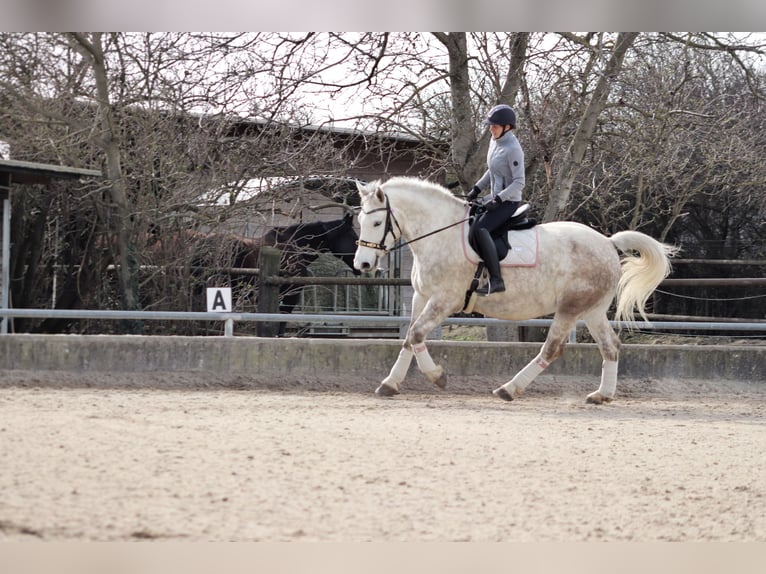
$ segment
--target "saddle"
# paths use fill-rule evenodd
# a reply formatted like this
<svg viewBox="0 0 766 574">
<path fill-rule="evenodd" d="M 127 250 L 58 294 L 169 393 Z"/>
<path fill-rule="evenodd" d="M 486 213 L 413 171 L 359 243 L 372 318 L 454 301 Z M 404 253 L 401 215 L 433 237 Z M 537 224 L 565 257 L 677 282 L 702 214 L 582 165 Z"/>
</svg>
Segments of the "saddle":
<svg viewBox="0 0 766 574">
<path fill-rule="evenodd" d="M 531 206 L 528 204 L 521 204 L 506 222 L 491 233 L 493 239 L 498 253 L 498 259 L 502 261 L 507 255 L 511 247 L 508 240 L 508 232 L 512 230 L 522 230 L 529 229 L 537 225 L 537 219 L 526 216 Z M 474 237 L 469 236 L 469 244 L 472 249 L 478 253 L 480 252 L 476 245 Z M 475 212 L 470 212 L 471 219 L 468 226 L 472 225 L 475 216 Z M 480 263 L 480 267 L 483 267 L 483 263 Z"/>
</svg>

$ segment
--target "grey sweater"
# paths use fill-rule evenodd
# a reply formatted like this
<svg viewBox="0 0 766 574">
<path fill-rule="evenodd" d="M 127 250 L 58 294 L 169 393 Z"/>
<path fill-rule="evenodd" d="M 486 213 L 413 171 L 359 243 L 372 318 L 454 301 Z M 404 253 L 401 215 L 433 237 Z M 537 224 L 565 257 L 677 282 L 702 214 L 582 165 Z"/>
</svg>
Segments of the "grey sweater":
<svg viewBox="0 0 766 574">
<path fill-rule="evenodd" d="M 487 161 L 488 169 L 475 185 L 483 191 L 490 185 L 491 193 L 486 199 L 490 200 L 499 195 L 503 201 L 522 201 L 522 190 L 525 184 L 524 161 L 524 155 L 521 146 L 513 132 L 508 131 L 498 139 L 491 139 L 487 155 Z"/>
</svg>

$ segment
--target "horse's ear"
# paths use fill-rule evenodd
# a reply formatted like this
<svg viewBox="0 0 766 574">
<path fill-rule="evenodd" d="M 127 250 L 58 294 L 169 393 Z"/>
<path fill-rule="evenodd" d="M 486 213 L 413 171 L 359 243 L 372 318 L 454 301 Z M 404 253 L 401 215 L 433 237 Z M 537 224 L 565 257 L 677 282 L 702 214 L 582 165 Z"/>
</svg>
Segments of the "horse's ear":
<svg viewBox="0 0 766 574">
<path fill-rule="evenodd" d="M 360 196 L 364 197 L 370 193 L 370 190 L 368 190 L 366 185 L 362 184 L 363 183 L 358 180 L 356 180 L 356 186 Z"/>
<path fill-rule="evenodd" d="M 374 193 L 377 200 L 381 202 L 385 201 L 385 196 L 382 189 L 380 180 L 376 180 L 366 184 L 366 186 L 357 180 L 356 182 L 357 188 L 362 199 L 365 199 Z"/>
</svg>

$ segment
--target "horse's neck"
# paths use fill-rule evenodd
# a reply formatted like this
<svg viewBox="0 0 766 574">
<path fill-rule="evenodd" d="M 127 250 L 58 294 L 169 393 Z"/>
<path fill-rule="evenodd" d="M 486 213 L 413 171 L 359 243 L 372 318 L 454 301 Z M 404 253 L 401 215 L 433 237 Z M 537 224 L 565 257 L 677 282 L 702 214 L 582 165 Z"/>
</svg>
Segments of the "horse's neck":
<svg viewBox="0 0 766 574">
<path fill-rule="evenodd" d="M 326 237 L 322 236 L 307 236 L 305 237 L 296 238 L 287 242 L 293 249 L 298 249 L 312 251 L 322 251 L 327 250 L 327 246 Z"/>
<path fill-rule="evenodd" d="M 282 265 L 283 269 L 281 270 L 290 275 L 306 276 L 308 267 L 318 258 L 318 253 L 307 251 L 290 251 L 292 252 L 283 253 Z"/>
<path fill-rule="evenodd" d="M 462 256 L 461 245 L 461 225 L 455 225 L 465 218 L 465 211 L 463 206 L 446 198 L 424 194 L 403 194 L 402 207 L 394 213 L 402 227 L 403 239 L 408 242 L 414 258 L 419 268 L 433 264 L 440 265 L 449 264 L 454 254 L 456 260 Z"/>
<path fill-rule="evenodd" d="M 435 194 L 399 192 L 399 199 L 395 202 L 402 206 L 398 209 L 394 208 L 394 215 L 401 225 L 404 239 L 408 241 L 459 221 L 464 218 L 464 212 L 460 205 L 449 201 L 449 199 Z"/>
</svg>

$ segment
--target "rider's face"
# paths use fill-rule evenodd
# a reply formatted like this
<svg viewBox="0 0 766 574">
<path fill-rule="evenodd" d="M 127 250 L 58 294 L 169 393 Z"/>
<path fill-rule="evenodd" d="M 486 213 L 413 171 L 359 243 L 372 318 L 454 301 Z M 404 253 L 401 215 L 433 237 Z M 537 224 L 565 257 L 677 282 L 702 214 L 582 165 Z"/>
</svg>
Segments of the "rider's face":
<svg viewBox="0 0 766 574">
<path fill-rule="evenodd" d="M 503 135 L 504 131 L 504 126 L 494 124 L 490 124 L 488 127 L 493 139 L 496 139 Z"/>
</svg>

